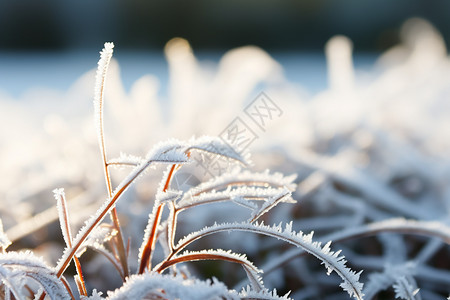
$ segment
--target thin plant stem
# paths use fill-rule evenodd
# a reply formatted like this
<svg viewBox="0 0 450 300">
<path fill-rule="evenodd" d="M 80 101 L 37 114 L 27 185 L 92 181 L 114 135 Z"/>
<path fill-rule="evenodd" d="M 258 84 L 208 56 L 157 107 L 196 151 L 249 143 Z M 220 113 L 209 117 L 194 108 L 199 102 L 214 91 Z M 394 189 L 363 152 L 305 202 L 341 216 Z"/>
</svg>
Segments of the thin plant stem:
<svg viewBox="0 0 450 300">
<path fill-rule="evenodd" d="M 65 233 L 66 241 L 68 247 L 72 247 L 72 233 L 70 227 L 69 215 L 66 198 L 65 199 L 64 193 L 58 193 L 59 202 L 61 210 L 61 214 L 60 218 L 63 218 L 60 220 L 61 224 L 61 228 Z M 76 269 L 79 279 L 79 284 L 80 286 L 79 291 L 82 296 L 87 296 L 87 292 L 83 274 L 82 271 L 80 262 L 77 256 L 73 257 L 75 263 Z"/>
<path fill-rule="evenodd" d="M 141 260 L 138 272 L 138 274 L 142 274 L 146 269 L 151 269 L 151 262 L 153 251 L 155 247 L 156 240 L 157 234 L 157 229 L 159 225 L 161 217 L 162 212 L 164 207 L 164 203 L 160 203 L 156 211 L 150 234 L 146 244 L 145 245 L 142 252 Z M 163 192 L 166 192 L 169 188 L 172 179 L 174 174 L 179 167 L 177 164 L 173 164 L 170 170 L 163 188 Z"/>
<path fill-rule="evenodd" d="M 157 209 L 152 227 L 149 237 L 145 246 L 142 252 L 142 256 L 139 268 L 138 273 L 141 274 L 145 271 L 146 268 L 151 268 L 151 263 L 152 253 L 154 249 L 156 240 L 157 233 L 156 233 L 161 217 L 162 212 L 164 207 L 164 204 L 160 204 Z"/>
<path fill-rule="evenodd" d="M 103 80 L 100 91 L 99 104 L 98 122 L 99 126 L 98 130 L 99 136 L 99 143 L 103 164 L 104 173 L 108 195 L 111 199 L 113 192 L 112 183 L 109 170 L 107 159 L 105 139 L 103 121 L 103 109 L 104 87 L 104 77 Z M 120 224 L 119 219 L 115 206 L 111 211 L 110 216 L 113 222 L 114 228 L 118 231 L 117 238 L 117 242 L 115 245 L 118 251 L 119 257 L 123 270 L 123 281 L 129 275 L 128 264 L 123 235 Z"/>
</svg>

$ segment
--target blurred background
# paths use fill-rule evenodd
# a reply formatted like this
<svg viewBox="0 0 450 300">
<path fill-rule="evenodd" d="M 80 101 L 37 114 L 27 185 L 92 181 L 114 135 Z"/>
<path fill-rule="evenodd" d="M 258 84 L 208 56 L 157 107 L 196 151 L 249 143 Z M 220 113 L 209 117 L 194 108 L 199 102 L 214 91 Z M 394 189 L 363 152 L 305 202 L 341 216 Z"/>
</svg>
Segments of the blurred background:
<svg viewBox="0 0 450 300">
<path fill-rule="evenodd" d="M 356 65 L 363 67 L 373 61 L 373 53 L 381 53 L 400 42 L 400 25 L 410 17 L 421 17 L 431 22 L 448 42 L 450 33 L 450 2 L 443 0 L 435 0 L 431 2 L 416 0 L 407 1 L 373 0 L 367 1 L 343 0 L 274 1 L 270 0 L 226 1 L 150 1 L 136 0 L 60 1 L 44 0 L 37 2 L 32 0 L 14 1 L 0 1 L 0 88 L 17 97 L 27 88 L 34 86 L 44 86 L 66 90 L 75 79 L 95 65 L 96 57 L 89 54 L 100 49 L 105 41 L 114 41 L 118 47 L 115 55 L 123 64 L 124 83 L 126 87 L 148 71 L 158 74 L 164 85 L 167 78 L 167 68 L 162 52 L 164 46 L 171 38 L 180 37 L 187 39 L 199 57 L 217 61 L 227 50 L 246 45 L 256 45 L 267 51 L 284 66 L 292 66 L 286 69 L 288 78 L 306 85 L 314 92 L 325 88 L 326 74 L 323 50 L 326 41 L 336 34 L 345 35 L 353 41 Z M 290 70 L 301 66 L 305 73 L 296 74 Z M 32 70 L 46 69 L 45 76 Z M 11 79 L 21 77 L 20 83 Z"/>
<path fill-rule="evenodd" d="M 411 17 L 422 17 L 432 22 L 448 41 L 450 33 L 449 2 L 444 0 L 423 1 L 419 0 L 406 1 L 372 0 L 366 1 L 348 0 L 340 1 L 336 0 L 278 1 L 267 0 L 227 1 L 150 1 L 138 0 L 58 1 L 44 0 L 37 2 L 32 0 L 14 1 L 3 0 L 0 4 L 0 50 L 45 50 L 98 49 L 105 40 L 111 40 L 121 45 L 121 49 L 154 49 L 161 50 L 167 41 L 174 37 L 178 36 L 188 39 L 195 49 L 207 49 L 222 50 L 250 44 L 260 46 L 268 51 L 277 50 L 302 50 L 321 51 L 326 41 L 335 34 L 347 35 L 357 45 L 357 49 L 363 51 L 383 51 L 398 42 L 398 29 L 402 22 Z"/>
</svg>

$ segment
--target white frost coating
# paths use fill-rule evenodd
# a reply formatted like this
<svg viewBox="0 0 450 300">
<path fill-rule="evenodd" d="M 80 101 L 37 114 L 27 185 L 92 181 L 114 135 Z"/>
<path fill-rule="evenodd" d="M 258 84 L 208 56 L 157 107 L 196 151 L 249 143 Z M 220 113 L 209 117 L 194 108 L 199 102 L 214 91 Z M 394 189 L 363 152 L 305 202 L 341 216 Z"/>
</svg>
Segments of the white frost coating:
<svg viewBox="0 0 450 300">
<path fill-rule="evenodd" d="M 250 160 L 250 154 L 247 152 L 241 153 L 226 143 L 221 139 L 217 137 L 204 136 L 196 139 L 193 138 L 188 141 L 189 145 L 186 150 L 189 151 L 193 149 L 207 152 L 235 160 L 241 163 L 245 166 L 247 166 L 251 163 Z"/>
<path fill-rule="evenodd" d="M 49 269 L 47 270 L 54 271 L 46 264 L 41 257 L 35 256 L 33 252 L 29 251 L 23 251 L 19 252 L 12 251 L 4 253 L 0 253 L 0 265 L 3 266 L 16 265 L 25 267 L 36 268 Z"/>
<path fill-rule="evenodd" d="M 96 249 L 102 249 L 106 250 L 103 245 L 106 242 L 112 239 L 118 232 L 113 227 L 105 226 L 98 226 L 91 232 L 87 239 L 83 242 L 81 247 L 80 247 L 76 253 L 76 256 L 79 257 L 85 252 L 87 247 L 90 247 Z"/>
<path fill-rule="evenodd" d="M 146 155 L 146 160 L 149 161 L 168 163 L 184 163 L 188 161 L 188 158 L 184 151 L 183 147 L 185 147 L 185 143 L 174 139 L 170 139 L 170 140 L 156 144 Z"/>
<path fill-rule="evenodd" d="M 396 294 L 395 297 L 397 298 L 409 300 L 416 300 L 418 295 L 419 289 L 414 287 L 407 279 L 404 275 L 403 277 L 398 278 L 396 282 L 393 286 Z"/>
<path fill-rule="evenodd" d="M 139 261 L 139 265 L 140 265 L 142 257 L 142 255 L 148 240 L 150 236 L 153 224 L 154 223 L 157 210 L 160 203 L 156 200 L 153 206 L 152 212 L 149 214 L 148 221 L 147 225 L 144 231 L 144 235 L 142 243 L 139 250 L 139 256 L 138 254 Z"/>
<path fill-rule="evenodd" d="M 25 298 L 25 297 L 21 291 L 21 289 L 24 285 L 25 283 L 25 279 L 21 274 L 20 272 L 15 272 L 9 269 L 2 266 L 0 266 L 0 277 L 2 284 L 3 284 L 5 289 L 4 293 L 9 297 L 10 291 L 16 298 L 20 299 Z"/>
<path fill-rule="evenodd" d="M 136 166 L 142 163 L 145 160 L 141 157 L 132 155 L 128 155 L 124 153 L 120 153 L 120 155 L 118 158 L 110 159 L 108 162 L 109 165 L 116 166 Z"/>
<path fill-rule="evenodd" d="M 229 291 L 223 283 L 219 282 L 215 279 L 211 280 L 201 281 L 197 279 L 184 279 L 180 276 L 175 277 L 170 275 L 163 275 L 156 273 L 145 273 L 141 275 L 134 275 L 130 276 L 122 287 L 113 292 L 108 292 L 108 300 L 129 300 L 142 299 L 151 295 L 160 295 L 164 290 L 163 297 L 170 299 L 197 300 L 217 300 L 222 299 L 237 300 L 240 298 L 234 293 Z"/>
<path fill-rule="evenodd" d="M 379 272 L 369 274 L 368 278 L 368 282 L 365 284 L 364 293 L 368 299 L 372 299 L 379 291 L 387 289 L 395 283 L 397 279 L 409 275 L 414 275 L 416 271 L 416 264 L 412 262 L 408 262 L 403 264 L 393 266 L 387 265 L 383 271 L 384 272 L 378 273 Z"/>
<path fill-rule="evenodd" d="M 95 289 L 93 289 L 92 294 L 92 295 L 88 297 L 84 296 L 81 296 L 81 300 L 101 300 L 106 299 L 102 297 L 102 295 L 103 293 L 98 291 Z"/>
<path fill-rule="evenodd" d="M 225 231 L 246 231 L 265 235 L 277 238 L 302 248 L 309 253 L 320 259 L 327 268 L 328 273 L 333 270 L 344 280 L 340 285 L 344 290 L 348 292 L 351 297 L 353 296 L 357 299 L 363 299 L 363 295 L 362 290 L 363 284 L 359 282 L 359 278 L 362 271 L 358 273 L 353 271 L 345 265 L 346 262 L 343 256 L 339 256 L 340 251 L 335 252 L 331 251 L 327 243 L 322 249 L 321 242 L 312 242 L 312 234 L 306 235 L 301 232 L 292 231 L 292 223 L 287 224 L 284 230 L 281 225 L 266 226 L 262 223 L 231 223 L 215 224 L 212 226 L 204 228 L 196 232 L 191 233 L 179 241 L 176 247 L 177 250 L 181 250 L 192 242 L 207 235 Z"/>
<path fill-rule="evenodd" d="M 241 206 L 249 209 L 252 210 L 252 211 L 257 209 L 257 205 L 253 202 L 249 201 L 242 196 L 236 196 L 231 199 L 231 201 Z"/>
<path fill-rule="evenodd" d="M 28 278 L 38 282 L 40 286 L 44 289 L 48 296 L 52 299 L 71 299 L 66 289 L 59 278 L 57 278 L 54 270 L 46 265 L 42 258 L 36 256 L 30 251 L 26 251 L 24 252 L 9 252 L 0 254 L 0 265 L 3 271 L 6 269 L 10 270 L 8 280 L 13 283 L 18 282 L 15 278 L 19 279 L 20 285 L 22 285 L 23 281 Z M 6 272 L 0 272 L 0 275 L 6 274 Z M 20 291 L 20 286 L 16 288 Z"/>
<path fill-rule="evenodd" d="M 59 219 L 61 229 L 63 237 L 64 240 L 67 247 L 70 247 L 72 242 L 72 234 L 71 234 L 69 218 L 67 207 L 67 203 L 65 199 L 65 193 L 63 188 L 58 188 L 60 189 L 55 189 L 53 190 L 54 196 L 57 202 L 57 208 Z"/>
<path fill-rule="evenodd" d="M 214 189 L 217 190 L 225 188 L 229 185 L 241 185 L 245 184 L 249 186 L 276 187 L 280 188 L 283 187 L 287 187 L 291 191 L 295 190 L 296 186 L 293 182 L 296 178 L 296 174 L 285 176 L 279 172 L 271 173 L 267 170 L 259 173 L 258 172 L 244 171 L 236 169 L 230 172 L 214 178 L 197 186 L 189 191 L 190 194 L 194 195 Z"/>
<path fill-rule="evenodd" d="M 11 243 L 11 242 L 5 233 L 3 228 L 3 224 L 0 218 L 0 249 L 1 247 L 4 251 Z"/>
<path fill-rule="evenodd" d="M 268 198 L 262 205 L 258 210 L 253 211 L 251 217 L 250 221 L 252 222 L 256 220 L 278 204 L 282 202 L 293 203 L 297 202 L 293 200 L 291 196 L 291 192 L 286 188 L 282 188 L 284 189 L 278 189 L 278 193 L 275 194 L 269 197 Z"/>
<path fill-rule="evenodd" d="M 44 290 L 47 295 L 53 300 L 60 300 L 71 299 L 69 294 L 62 282 L 55 274 L 43 272 L 41 270 L 31 271 L 27 270 L 24 275 L 33 279 L 39 283 Z"/>
<path fill-rule="evenodd" d="M 255 291 L 260 291 L 264 289 L 264 284 L 262 278 L 258 273 L 254 272 L 246 265 L 242 265 L 252 286 Z"/>
<path fill-rule="evenodd" d="M 251 207 L 259 211 L 256 205 L 247 200 L 261 200 L 271 202 L 273 202 L 272 198 L 279 198 L 280 194 L 291 194 L 286 188 L 264 188 L 243 186 L 241 187 L 233 188 L 229 187 L 225 190 L 221 191 L 217 191 L 213 190 L 196 195 L 189 190 L 177 204 L 177 209 L 183 209 L 195 205 L 230 200 L 249 208 Z M 283 197 L 282 202 L 288 202 L 292 203 L 292 198 L 288 197 Z M 192 189 L 196 191 L 196 188 Z"/>
<path fill-rule="evenodd" d="M 239 293 L 239 297 L 242 299 L 251 299 L 272 300 L 291 300 L 293 299 L 289 297 L 290 292 L 289 292 L 283 296 L 279 296 L 275 288 L 272 292 L 266 289 L 264 289 L 260 291 L 256 291 L 252 290 L 250 286 L 246 286 L 246 288 L 243 288 L 241 292 Z"/>
<path fill-rule="evenodd" d="M 98 62 L 98 66 L 96 74 L 96 78 L 94 94 L 94 104 L 96 125 L 99 139 L 101 139 L 102 118 L 101 118 L 103 106 L 103 94 L 105 83 L 106 75 L 111 58 L 112 58 L 114 45 L 113 43 L 108 43 L 108 42 L 104 44 L 104 48 L 100 53 L 100 59 Z M 100 145 L 103 143 L 100 141 Z"/>
<path fill-rule="evenodd" d="M 171 173 L 172 165 L 169 165 L 163 173 L 163 176 L 162 174 L 161 179 L 158 186 L 157 193 L 164 191 L 165 185 L 167 181 L 171 175 Z"/>
<path fill-rule="evenodd" d="M 173 201 L 175 201 L 179 198 L 181 197 L 182 193 L 181 191 L 172 190 L 168 190 L 164 192 L 163 191 L 159 191 L 156 195 L 156 199 L 158 202 L 159 203 L 165 203 Z"/>
<path fill-rule="evenodd" d="M 65 197 L 65 193 L 63 188 L 56 188 L 58 189 L 54 189 L 53 192 L 55 200 L 59 200 L 59 198 L 64 197 Z"/>
</svg>

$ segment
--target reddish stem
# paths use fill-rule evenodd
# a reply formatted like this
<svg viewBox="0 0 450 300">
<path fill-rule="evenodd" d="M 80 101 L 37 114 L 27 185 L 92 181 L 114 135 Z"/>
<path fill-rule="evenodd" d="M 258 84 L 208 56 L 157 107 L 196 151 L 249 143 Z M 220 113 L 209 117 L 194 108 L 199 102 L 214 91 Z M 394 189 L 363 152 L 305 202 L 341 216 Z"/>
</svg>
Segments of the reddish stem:
<svg viewBox="0 0 450 300">
<path fill-rule="evenodd" d="M 87 296 L 87 292 L 85 283 L 81 267 L 81 265 L 79 260 L 75 255 L 74 259 L 76 267 L 80 282 L 81 286 L 80 285 L 80 290 L 81 296 Z"/>
<path fill-rule="evenodd" d="M 153 251 L 155 247 L 157 234 L 157 228 L 159 224 L 164 204 L 159 204 L 159 205 L 155 214 L 154 220 L 149 237 L 145 246 L 142 252 L 141 260 L 138 272 L 138 274 L 142 274 L 145 270 L 151 268 L 151 260 Z M 178 164 L 173 164 L 170 170 L 163 188 L 163 192 L 166 192 L 169 188 L 172 179 L 175 172 L 178 168 Z"/>
<path fill-rule="evenodd" d="M 165 204 L 160 204 L 157 209 L 154 220 L 150 235 L 149 236 L 148 240 L 143 250 L 140 264 L 138 273 L 141 274 L 145 271 L 146 268 L 150 269 L 151 265 L 151 257 L 155 246 L 156 236 L 157 236 L 156 232 L 161 216 L 164 205 Z"/>
</svg>

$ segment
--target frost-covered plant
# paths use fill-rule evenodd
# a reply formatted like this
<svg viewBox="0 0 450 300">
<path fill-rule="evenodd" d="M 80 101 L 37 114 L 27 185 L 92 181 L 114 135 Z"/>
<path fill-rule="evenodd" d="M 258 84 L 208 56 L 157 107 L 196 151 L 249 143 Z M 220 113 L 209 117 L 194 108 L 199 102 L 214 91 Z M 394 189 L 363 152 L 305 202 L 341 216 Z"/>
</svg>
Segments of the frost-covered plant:
<svg viewBox="0 0 450 300">
<path fill-rule="evenodd" d="M 364 299 L 390 299 L 394 298 L 438 300 L 448 296 L 450 281 L 448 265 L 449 224 L 448 145 L 448 107 L 448 60 L 443 42 L 423 21 L 413 20 L 410 25 L 419 26 L 419 35 L 410 31 L 403 44 L 382 56 L 380 63 L 389 63 L 369 84 L 354 81 L 349 39 L 334 37 L 326 47 L 330 68 L 331 88 L 308 99 L 301 93 L 297 94 L 288 81 L 268 87 L 268 91 L 286 110 L 279 123 L 267 129 L 259 147 L 276 151 L 279 159 L 272 160 L 260 155 L 253 158 L 259 167 L 297 173 L 297 187 L 292 183 L 294 179 L 280 174 L 242 170 L 247 158 L 215 139 L 192 139 L 186 142 L 174 141 L 158 145 L 144 158 L 127 155 L 112 160 L 106 156 L 102 121 L 104 78 L 112 48 L 104 50 L 104 63 L 98 72 L 97 121 L 108 191 L 112 196 L 81 232 L 71 239 L 69 215 L 75 224 L 78 210 L 65 210 L 65 197 L 61 190 L 56 190 L 63 235 L 67 249 L 56 270 L 46 265 L 42 270 L 48 280 L 39 282 L 26 275 L 19 283 L 12 270 L 18 267 L 5 264 L 4 290 L 10 288 L 13 298 L 20 294 L 26 297 L 41 289 L 50 296 L 57 292 L 67 298 L 68 289 L 53 281 L 62 265 L 80 261 L 86 277 L 76 268 L 64 271 L 60 279 L 78 284 L 79 295 L 90 294 L 92 299 L 136 297 L 141 296 L 169 297 L 190 296 L 201 290 L 203 297 L 254 299 L 271 299 L 277 297 L 273 287 L 292 294 L 278 298 L 313 299 L 349 299 L 340 289 L 335 278 L 326 275 L 321 267 L 302 257 L 309 252 L 323 259 L 329 257 L 327 243 L 339 244 L 352 268 L 364 271 L 357 283 L 364 283 Z M 171 73 L 169 114 L 163 122 L 158 111 L 161 107 L 146 96 L 156 89 L 148 77 L 138 81 L 128 96 L 121 87 L 116 63 L 108 71 L 108 95 L 116 126 L 122 137 L 109 140 L 108 149 L 137 153 L 128 146 L 156 137 L 167 127 L 173 129 L 167 136 L 211 133 L 202 131 L 223 129 L 219 120 L 234 117 L 224 106 L 236 108 L 238 104 L 222 100 L 244 101 L 255 86 L 258 78 L 273 79 L 279 65 L 261 49 L 246 47 L 230 51 L 221 61 L 216 76 L 210 76 L 195 59 L 186 40 L 175 39 L 166 48 Z M 169 166 L 155 194 L 155 201 L 139 251 L 133 242 L 140 242 L 144 225 L 126 202 L 142 196 L 123 192 L 145 172 L 152 183 L 158 172 L 144 171 L 168 157 L 179 156 L 177 161 L 166 161 Z M 187 190 L 176 188 L 176 180 L 204 150 L 190 146 L 201 144 L 215 150 L 213 156 L 226 156 L 235 169 Z M 105 289 L 107 281 L 91 283 L 89 273 L 97 265 L 84 252 L 88 248 L 104 255 L 118 271 L 123 283 Z M 176 264 L 202 259 L 223 260 L 217 275 L 228 287 L 214 279 L 204 281 L 196 279 Z M 231 290 L 226 277 L 237 277 L 223 270 L 236 266 L 226 262 L 235 262 L 243 268 L 250 284 L 239 293 Z M 225 214 L 232 218 L 235 212 L 247 212 L 246 222 L 223 223 L 222 201 L 234 208 Z M 109 171 L 117 165 L 124 172 L 133 167 L 129 177 L 113 189 Z M 289 250 L 275 246 L 275 239 L 255 238 L 265 234 L 302 246 Z M 134 109 L 145 116 L 144 127 L 127 130 L 136 116 Z M 100 185 L 87 179 L 90 198 L 103 192 Z M 199 118 L 191 107 L 205 109 L 218 105 L 218 109 Z M 315 232 L 313 242 L 308 234 L 290 234 L 292 228 Z M 343 260 L 337 257 L 329 262 L 338 274 Z M 231 243 L 250 258 L 226 251 Z M 37 195 L 42 189 L 27 185 L 23 188 L 31 195 Z M 116 204 L 126 227 L 114 221 Z M 231 242 L 214 233 L 234 231 Z M 301 202 L 296 205 L 276 205 L 281 202 L 291 202 L 290 193 Z M 261 219 L 271 224 L 292 219 L 293 223 L 267 226 L 260 223 Z M 4 250 L 9 244 L 7 236 L 1 233 L 0 241 Z M 51 170 L 54 177 L 66 176 L 67 170 Z M 253 232 L 251 242 L 236 231 Z M 8 230 L 8 236 L 16 242 L 17 235 L 15 230 Z M 113 216 L 111 224 L 99 220 L 107 215 Z M 200 230 L 190 228 L 194 224 L 210 225 Z M 196 263 L 188 266 L 202 276 Z M 82 164 L 93 164 L 87 157 L 83 157 Z M 240 290 L 247 282 L 237 284 L 233 289 Z M 65 131 L 58 131 L 65 138 L 72 135 Z M 45 212 L 30 220 L 42 220 Z M 132 237 L 132 243 L 124 243 L 128 234 Z M 109 276 L 98 270 L 97 277 Z M 51 177 L 45 184 L 55 186 Z M 4 219 L 8 229 L 12 219 Z M 155 112 L 154 118 L 148 118 L 148 112 Z M 258 279 L 264 275 L 264 288 Z M 130 258 L 139 252 L 138 261 Z M 29 265 L 28 260 L 15 265 Z M 212 226 L 214 219 L 221 223 Z"/>
<path fill-rule="evenodd" d="M 333 270 L 343 279 L 342 288 L 357 299 L 362 299 L 362 285 L 359 281 L 360 274 L 349 269 L 340 251 L 331 251 L 329 242 L 324 245 L 311 239 L 313 235 L 294 231 L 291 223 L 267 226 L 257 220 L 280 202 L 292 202 L 291 193 L 295 176 L 284 177 L 280 174 L 256 173 L 249 171 L 240 172 L 240 166 L 249 166 L 248 155 L 238 152 L 219 138 L 202 137 L 184 142 L 173 140 L 158 144 L 143 158 L 122 156 L 117 159 L 108 160 L 103 127 L 103 97 L 108 66 L 113 52 L 113 43 L 105 43 L 98 66 L 95 96 L 96 123 L 108 194 L 107 200 L 86 222 L 73 238 L 71 233 L 69 215 L 65 195 L 62 189 L 55 190 L 60 223 L 66 247 L 63 255 L 55 268 L 46 266 L 30 252 L 6 252 L 0 255 L 0 265 L 2 270 L 3 292 L 6 298 L 14 297 L 20 299 L 35 295 L 42 300 L 46 295 L 52 299 L 69 299 L 75 297 L 65 278 L 64 273 L 73 259 L 76 267 L 75 281 L 80 297 L 89 297 L 79 258 L 86 248 L 92 248 L 105 255 L 118 270 L 125 283 L 123 287 L 108 294 L 108 299 L 171 299 L 175 298 L 190 299 L 247 299 L 251 298 L 280 299 L 275 291 L 271 292 L 266 289 L 260 276 L 261 271 L 244 255 L 220 249 L 193 251 L 185 250 L 191 243 L 210 235 L 221 232 L 242 231 L 265 235 L 286 241 L 317 257 L 325 266 L 329 275 Z M 115 206 L 117 202 L 131 184 L 152 165 L 157 163 L 169 164 L 158 189 L 139 254 L 139 265 L 135 275 L 131 276 L 127 260 L 129 248 L 125 243 Z M 206 204 L 210 204 L 229 201 L 250 210 L 249 219 L 244 222 L 215 224 L 193 232 L 176 241 L 177 218 L 181 212 Z M 176 172 L 189 161 L 194 152 L 206 153 L 224 158 L 238 165 L 233 172 L 216 177 L 185 192 L 171 189 L 171 181 Z M 240 293 L 230 290 L 215 280 L 211 282 L 198 281 L 186 273 L 175 269 L 176 264 L 200 260 L 220 260 L 241 264 L 251 284 Z M 111 166 L 132 166 L 132 170 L 114 189 L 110 175 Z M 153 253 L 158 240 L 164 249 L 164 258 L 156 265 L 152 264 Z M 110 213 L 112 225 L 101 226 L 104 219 Z M 26 278 L 36 281 L 42 289 L 36 289 Z M 4 251 L 9 242 L 2 232 Z M 169 268 L 173 269 L 170 275 L 159 275 Z M 97 299 L 102 297 L 95 291 L 91 298 Z M 163 212 L 167 206 L 169 211 L 164 221 Z M 104 247 L 107 242 L 110 248 Z"/>
</svg>

